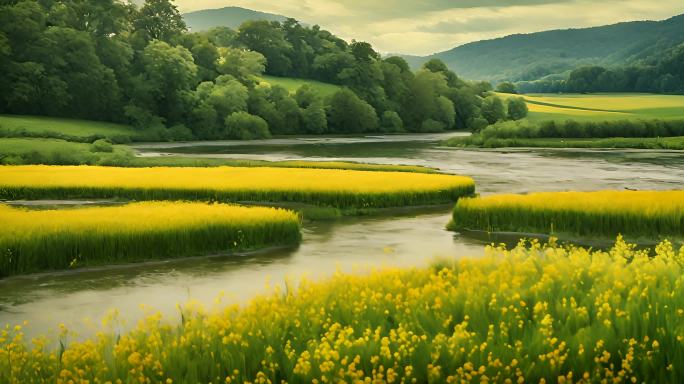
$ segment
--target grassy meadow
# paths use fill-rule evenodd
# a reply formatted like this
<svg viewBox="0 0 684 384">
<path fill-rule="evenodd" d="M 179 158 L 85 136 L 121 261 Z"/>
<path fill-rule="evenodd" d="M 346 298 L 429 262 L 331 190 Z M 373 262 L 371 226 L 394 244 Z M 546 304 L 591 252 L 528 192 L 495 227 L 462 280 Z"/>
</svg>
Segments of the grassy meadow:
<svg viewBox="0 0 684 384">
<path fill-rule="evenodd" d="M 460 197 L 474 194 L 475 182 L 469 177 L 441 174 L 357 171 L 326 169 L 253 167 L 249 168 L 234 167 L 188 168 L 181 167 L 123 168 L 88 166 L 1 166 L 0 171 L 0 199 L 72 198 L 77 197 L 120 198 L 142 200 L 197 200 L 259 202 L 295 202 L 346 209 L 382 208 L 451 203 Z"/>
<path fill-rule="evenodd" d="M 91 142 L 98 138 L 122 138 L 128 141 L 137 137 L 139 133 L 129 126 L 113 123 L 51 117 L 10 115 L 0 115 L 0 137 L 30 137 L 59 138 L 66 139 L 70 141 L 82 141 Z"/>
<path fill-rule="evenodd" d="M 0 138 L 0 165 L 100 165 L 126 167 L 216 167 L 222 166 L 241 167 L 264 167 L 330 169 L 397 172 L 438 173 L 437 169 L 422 166 L 406 165 L 374 164 L 358 163 L 342 161 L 298 161 L 294 160 L 276 161 L 236 159 L 227 159 L 181 156 L 138 157 L 133 150 L 124 145 L 112 145 L 104 151 L 95 145 L 87 143 L 71 142 L 59 139 L 29 138 Z"/>
<path fill-rule="evenodd" d="M 314 89 L 321 97 L 325 98 L 331 96 L 343 87 L 334 84 L 326 83 L 308 79 L 300 79 L 284 77 L 268 76 L 262 76 L 262 82 L 268 83 L 268 84 L 281 86 L 286 89 L 293 95 L 302 85 L 308 85 Z"/>
<path fill-rule="evenodd" d="M 529 111 L 528 119 L 532 121 L 559 120 L 598 121 L 609 120 L 642 119 L 677 119 L 684 118 L 684 96 L 676 95 L 613 93 L 615 94 L 540 94 L 522 95 L 528 105 Z"/>
<path fill-rule="evenodd" d="M 652 254 L 619 240 L 611 251 L 522 244 L 511 250 L 487 248 L 484 257 L 444 262 L 431 268 L 406 270 L 388 269 L 364 275 L 336 274 L 329 282 L 306 282 L 256 298 L 243 308 L 237 305 L 207 310 L 197 303 L 182 307 L 182 325 L 153 312 L 130 333 L 115 334 L 116 324 L 108 323 L 96 337 L 82 341 L 71 341 L 69 330 L 62 329 L 60 341 L 40 337 L 26 342 L 21 325 L 0 331 L 0 381 L 11 383 L 70 382 L 241 383 L 382 382 L 392 383 L 465 382 L 557 382 L 561 383 L 634 382 L 683 382 L 684 374 L 684 290 L 680 289 L 684 281 L 684 248 L 675 250 L 669 242 L 662 242 Z"/>
<path fill-rule="evenodd" d="M 215 252 L 229 252 L 249 250 L 267 246 L 296 244 L 299 240 L 299 218 L 296 213 L 276 208 L 244 207 L 221 204 L 170 202 L 142 202 L 120 206 L 49 210 L 28 210 L 0 205 L 0 214 L 5 228 L 0 235 L 0 277 L 33 272 L 64 269 L 85 266 L 193 256 Z"/>
<path fill-rule="evenodd" d="M 459 199 L 453 213 L 453 220 L 449 227 L 455 229 L 482 230 L 492 232 L 506 231 L 544 233 L 549 234 L 564 233 L 583 236 L 604 236 L 611 237 L 621 234 L 637 238 L 682 237 L 684 233 L 684 191 L 601 191 L 597 192 L 549 192 L 524 195 L 505 194 L 477 198 Z"/>
<path fill-rule="evenodd" d="M 71 142 L 59 139 L 35 138 L 0 138 L 0 164 L 14 165 L 33 164 L 78 165 L 128 165 L 134 160 L 134 152 L 129 148 L 122 145 L 107 145 L 104 149 L 90 143 Z"/>
<path fill-rule="evenodd" d="M 684 136 L 677 137 L 643 138 L 625 138 L 621 137 L 613 138 L 566 138 L 562 139 L 554 138 L 533 138 L 529 139 L 521 138 L 478 140 L 454 140 L 449 143 L 455 146 L 474 146 L 488 148 L 520 147 L 529 148 L 582 148 L 605 149 L 642 149 L 665 150 L 684 150 Z"/>
<path fill-rule="evenodd" d="M 228 159 L 189 157 L 181 156 L 165 156 L 161 157 L 138 157 L 133 160 L 127 165 L 133 167 L 154 167 L 158 166 L 181 167 L 213 167 L 220 166 L 243 167 L 266 167 L 289 168 L 331 169 L 388 172 L 434 173 L 440 172 L 437 169 L 415 165 L 401 165 L 381 164 L 359 163 L 343 161 L 317 161 L 295 160 L 273 161 L 260 160 Z"/>
</svg>

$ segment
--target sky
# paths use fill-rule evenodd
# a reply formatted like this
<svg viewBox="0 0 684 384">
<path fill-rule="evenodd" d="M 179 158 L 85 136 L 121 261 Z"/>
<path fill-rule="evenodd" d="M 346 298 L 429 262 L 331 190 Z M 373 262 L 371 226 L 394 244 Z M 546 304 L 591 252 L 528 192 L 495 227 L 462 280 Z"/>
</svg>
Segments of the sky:
<svg viewBox="0 0 684 384">
<path fill-rule="evenodd" d="M 596 26 L 636 20 L 660 20 L 684 13 L 684 0 L 276 0 L 175 0 L 181 12 L 230 6 L 236 6 L 293 17 L 307 24 L 317 24 L 347 40 L 355 39 L 370 42 L 379 52 L 425 55 L 446 50 L 465 43 L 504 36 L 517 33 L 527 33 L 547 30 Z"/>
</svg>

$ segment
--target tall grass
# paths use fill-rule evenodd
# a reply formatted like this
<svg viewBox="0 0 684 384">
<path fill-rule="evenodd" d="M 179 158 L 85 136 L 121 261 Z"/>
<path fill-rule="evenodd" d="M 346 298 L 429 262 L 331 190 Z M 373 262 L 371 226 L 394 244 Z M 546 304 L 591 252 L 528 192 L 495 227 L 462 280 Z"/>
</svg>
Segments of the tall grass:
<svg viewBox="0 0 684 384">
<path fill-rule="evenodd" d="M 166 199 L 271 202 L 298 202 L 340 208 L 378 208 L 447 203 L 474 192 L 474 183 L 471 178 L 451 175 L 389 172 L 378 172 L 320 169 L 258 167 L 254 168 L 225 167 L 207 168 L 124 168 L 77 166 L 1 166 L 0 171 L 0 198 L 10 199 L 23 198 L 68 198 L 79 197 L 124 198 L 143 200 L 162 200 Z"/>
<path fill-rule="evenodd" d="M 0 277 L 30 272 L 63 269 L 87 265 L 136 261 L 197 255 L 202 253 L 238 251 L 267 246 L 293 244 L 299 242 L 299 218 L 295 213 L 281 209 L 267 208 L 251 208 L 219 204 L 156 202 L 145 202 L 113 207 L 102 207 L 61 210 L 36 210 L 32 211 L 0 205 L 0 221 L 4 225 L 0 235 Z"/>
<path fill-rule="evenodd" d="M 69 331 L 62 331 L 62 349 L 51 348 L 51 340 L 37 338 L 30 344 L 24 342 L 21 327 L 4 330 L 0 339 L 0 381 L 9 383 L 74 382 L 232 383 L 386 382 L 390 383 L 495 382 L 557 382 L 561 383 L 640 382 L 680 383 L 684 381 L 684 269 L 684 248 L 676 252 L 668 241 L 659 245 L 653 258 L 620 240 L 610 252 L 523 244 L 512 250 L 488 248 L 485 257 L 444 263 L 431 269 L 385 270 L 362 276 L 338 274 L 324 283 L 303 282 L 297 289 L 276 290 L 275 294 L 257 298 L 244 308 L 234 306 L 208 311 L 195 304 L 182 308 L 182 325 L 153 313 L 130 333 L 118 335 L 106 329 L 93 339 L 67 344 Z"/>
<path fill-rule="evenodd" d="M 523 195 L 508 194 L 458 200 L 453 215 L 453 221 L 450 226 L 454 229 L 463 229 L 497 231 L 533 231 L 539 233 L 551 233 L 558 232 L 585 235 L 613 236 L 620 234 L 637 237 L 684 236 L 684 191 L 600 191 L 598 192 L 552 192 Z"/>
</svg>

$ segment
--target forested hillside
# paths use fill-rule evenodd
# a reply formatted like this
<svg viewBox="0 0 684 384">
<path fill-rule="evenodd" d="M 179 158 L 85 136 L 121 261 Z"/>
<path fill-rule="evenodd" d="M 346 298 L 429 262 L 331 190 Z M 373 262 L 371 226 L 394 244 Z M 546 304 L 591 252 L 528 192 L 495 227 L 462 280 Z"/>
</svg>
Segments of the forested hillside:
<svg viewBox="0 0 684 384">
<path fill-rule="evenodd" d="M 536 80 L 550 75 L 559 74 L 587 65 L 613 66 L 634 63 L 654 57 L 684 41 L 684 14 L 662 21 L 645 21 L 629 22 L 591 28 L 547 31 L 537 33 L 513 35 L 496 39 L 470 43 L 424 58 L 423 61 L 433 58 L 443 60 L 450 68 L 466 78 L 494 81 L 525 81 Z M 420 64 L 419 60 L 411 60 L 416 64 Z"/>
<path fill-rule="evenodd" d="M 580 67 L 571 71 L 567 77 L 562 79 L 542 79 L 534 81 L 520 82 L 516 84 L 518 90 L 522 92 L 547 93 L 567 92 L 572 93 L 613 92 L 632 92 L 674 94 L 684 94 L 684 43 L 673 48 L 657 53 L 646 59 L 625 65 L 608 67 L 595 65 Z"/>
<path fill-rule="evenodd" d="M 127 123 L 141 130 L 156 130 L 169 139 L 259 138 L 277 134 L 312 133 L 413 132 L 433 132 L 453 129 L 480 128 L 488 123 L 507 118 L 506 105 L 495 96 L 488 94 L 489 84 L 465 82 L 438 60 L 431 61 L 414 73 L 403 59 L 396 57 L 382 58 L 368 42 L 347 42 L 317 26 L 305 27 L 292 18 L 282 22 L 261 20 L 244 22 L 237 30 L 226 27 L 190 32 L 173 2 L 168 0 L 148 0 L 141 6 L 117 0 L 89 1 L 20 0 L 0 5 L 0 113 L 56 116 Z M 263 75 L 316 80 L 341 87 L 333 95 L 320 95 L 315 87 L 303 86 L 293 92 L 272 81 L 262 82 Z M 520 105 L 514 103 L 512 110 L 520 112 Z"/>
<path fill-rule="evenodd" d="M 183 18 L 189 30 L 196 32 L 208 30 L 217 27 L 228 27 L 236 29 L 245 21 L 256 20 L 276 21 L 283 22 L 287 20 L 287 17 L 280 15 L 256 11 L 239 7 L 224 7 L 226 8 L 201 10 L 183 14 Z"/>
</svg>

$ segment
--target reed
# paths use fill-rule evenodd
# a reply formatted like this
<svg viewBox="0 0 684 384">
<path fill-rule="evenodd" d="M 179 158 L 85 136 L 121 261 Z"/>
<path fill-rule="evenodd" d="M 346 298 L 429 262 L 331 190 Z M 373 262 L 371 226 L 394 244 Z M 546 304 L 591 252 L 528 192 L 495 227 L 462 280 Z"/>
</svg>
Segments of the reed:
<svg viewBox="0 0 684 384">
<path fill-rule="evenodd" d="M 0 277 L 32 272 L 64 269 L 99 264 L 107 264 L 179 257 L 211 253 L 224 253 L 249 250 L 267 246 L 295 244 L 300 240 L 300 224 L 297 214 L 286 210 L 271 208 L 250 208 L 220 204 L 159 202 L 144 202 L 112 207 L 100 207 L 54 210 L 26 210 L 0 205 L 0 222 L 4 223 L 0 236 Z"/>
<path fill-rule="evenodd" d="M 246 305 L 205 309 L 195 302 L 182 308 L 181 324 L 151 311 L 135 330 L 119 335 L 105 327 L 97 337 L 77 343 L 63 328 L 60 348 L 55 339 L 35 338 L 30 344 L 23 340 L 22 327 L 8 328 L 0 332 L 0 383 L 78 382 L 169 383 L 238 383 L 385 382 L 389 383 L 510 382 L 558 382 L 562 383 L 639 382 L 683 383 L 684 377 L 684 289 L 684 248 L 676 252 L 668 241 L 659 245 L 653 255 L 620 241 L 609 251 L 522 244 L 512 250 L 488 247 L 484 257 L 443 262 L 432 268 L 407 270 L 389 269 L 362 275 L 336 274 L 331 280 L 318 283 L 308 282 L 258 298 Z"/>
<path fill-rule="evenodd" d="M 663 236 L 681 237 L 684 233 L 684 191 L 599 191 L 597 192 L 552 192 L 523 195 L 508 194 L 458 200 L 455 208 L 450 228 L 492 231 L 509 231 L 547 233 L 567 233 L 575 235 L 595 235 L 612 237 L 618 234 L 640 237 L 657 238 Z"/>
<path fill-rule="evenodd" d="M 381 208 L 450 203 L 462 196 L 472 195 L 475 188 L 473 180 L 468 177 L 440 174 L 354 171 L 350 170 L 257 167 L 253 168 L 229 167 L 201 168 L 164 167 L 144 168 L 123 168 L 88 166 L 0 166 L 0 199 L 69 198 L 87 197 L 96 198 L 120 198 L 142 200 L 206 200 L 228 202 L 295 202 L 340 208 Z"/>
</svg>

